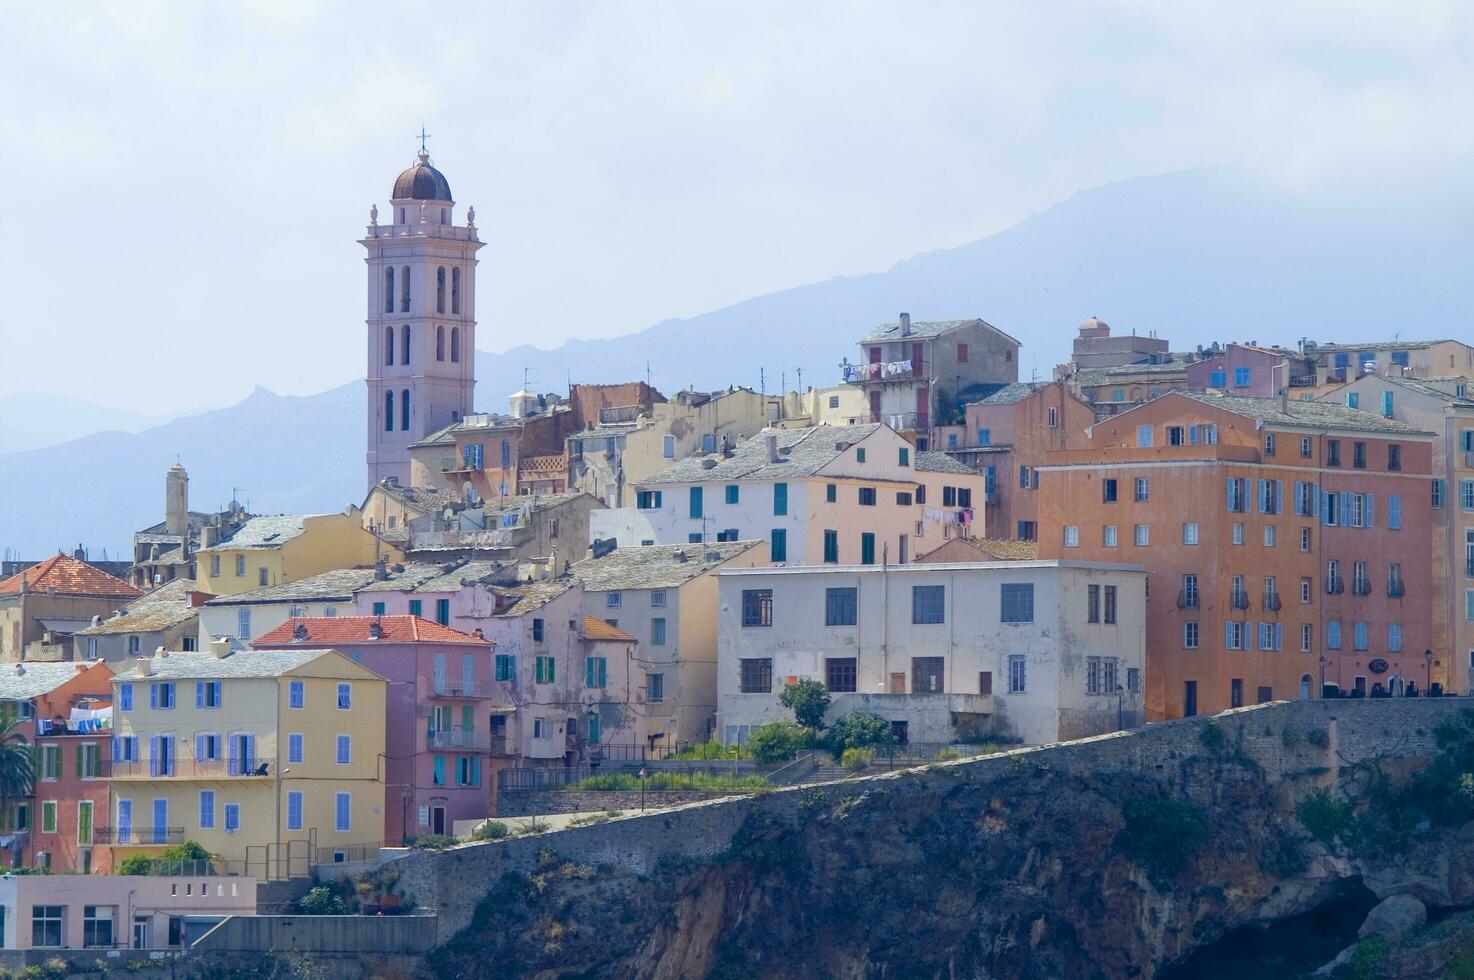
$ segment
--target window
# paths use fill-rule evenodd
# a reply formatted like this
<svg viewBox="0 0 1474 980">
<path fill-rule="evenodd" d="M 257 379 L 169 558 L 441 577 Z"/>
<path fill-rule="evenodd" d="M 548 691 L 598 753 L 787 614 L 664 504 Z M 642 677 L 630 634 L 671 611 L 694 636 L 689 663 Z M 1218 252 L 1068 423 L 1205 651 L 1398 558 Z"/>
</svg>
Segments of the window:
<svg viewBox="0 0 1474 980">
<path fill-rule="evenodd" d="M 739 504 L 740 492 L 740 487 L 734 484 L 728 485 L 724 488 L 725 492 L 724 497 L 726 504 L 731 505 Z M 776 496 L 776 484 L 775 486 L 775 498 Z"/>
<path fill-rule="evenodd" d="M 910 492 L 898 491 L 896 494 L 896 502 L 898 506 L 910 506 L 912 503 L 912 495 Z"/>
<path fill-rule="evenodd" d="M 1166 428 L 1167 434 L 1167 443 L 1171 446 L 1177 446 L 1184 445 L 1186 441 L 1184 437 L 1185 429 L 1180 426 L 1170 426 Z"/>
<path fill-rule="evenodd" d="M 857 691 L 857 658 L 825 658 L 825 686 L 831 693 L 853 693 Z"/>
<path fill-rule="evenodd" d="M 1151 447 L 1153 444 L 1153 427 L 1150 425 L 1138 425 L 1136 431 L 1137 439 L 1136 447 L 1141 448 Z"/>
<path fill-rule="evenodd" d="M 1362 622 L 1354 622 L 1353 635 L 1354 649 L 1358 651 L 1364 651 L 1368 649 L 1368 628 L 1366 623 Z"/>
<path fill-rule="evenodd" d="M 663 674 L 655 673 L 647 674 L 647 702 L 655 703 L 663 701 Z"/>
<path fill-rule="evenodd" d="M 221 696 L 222 690 L 220 681 L 196 682 L 196 707 L 203 709 L 213 709 L 221 707 Z"/>
<path fill-rule="evenodd" d="M 1148 502 L 1150 494 L 1150 487 L 1148 478 L 1136 478 L 1134 482 L 1134 502 Z"/>
<path fill-rule="evenodd" d="M 1010 655 L 1008 659 L 1008 693 L 1024 693 L 1026 689 L 1026 658 L 1022 655 Z"/>
<path fill-rule="evenodd" d="M 771 627 L 773 622 L 772 609 L 772 590 L 768 589 L 742 590 L 742 627 Z"/>
<path fill-rule="evenodd" d="M 837 502 L 837 484 L 830 483 L 826 485 L 826 502 L 833 503 Z"/>
<path fill-rule="evenodd" d="M 1210 372 L 1209 388 L 1227 388 L 1227 378 L 1226 371 L 1219 369 Z"/>
<path fill-rule="evenodd" d="M 674 435 L 664 435 L 662 441 L 662 454 L 665 459 L 674 459 L 676 454 L 676 439 Z M 614 451 L 611 445 L 609 451 Z"/>
<path fill-rule="evenodd" d="M 615 609 L 622 607 L 622 592 L 615 590 L 606 593 L 605 603 L 606 608 Z"/>
<path fill-rule="evenodd" d="M 1079 548 L 1079 530 L 1078 526 L 1070 525 L 1063 526 L 1063 546 L 1066 548 Z"/>
<path fill-rule="evenodd" d="M 662 497 L 661 491 L 639 491 L 636 497 L 637 505 L 637 509 L 658 509 L 661 507 Z"/>
<path fill-rule="evenodd" d="M 1303 458 L 1312 458 L 1312 441 L 1311 437 L 1302 437 L 1300 441 L 1300 456 Z"/>
<path fill-rule="evenodd" d="M 1264 547 L 1271 548 L 1276 546 L 1277 536 L 1276 525 L 1266 524 L 1263 529 L 1263 541 Z"/>
<path fill-rule="evenodd" d="M 991 432 L 990 428 L 979 428 L 977 431 L 977 445 L 980 447 L 987 447 L 991 446 Z"/>
<path fill-rule="evenodd" d="M 1199 649 L 1199 624 L 1195 621 L 1185 621 L 1183 625 L 1183 649 Z"/>
<path fill-rule="evenodd" d="M 289 683 L 289 708 L 294 709 L 302 709 L 305 705 L 305 682 L 301 680 L 291 680 Z"/>
<path fill-rule="evenodd" d="M 595 656 L 586 657 L 586 670 L 585 685 L 589 688 L 597 688 L 601 689 L 607 686 L 607 658 Z"/>
<path fill-rule="evenodd" d="M 1096 584 L 1089 584 L 1087 590 L 1087 623 L 1100 623 L 1100 586 Z"/>
<path fill-rule="evenodd" d="M 909 466 L 909 448 L 905 447 L 900 447 L 898 450 L 898 465 L 902 467 Z"/>
<path fill-rule="evenodd" d="M 443 626 L 449 626 L 450 620 L 450 599 L 436 599 L 436 622 Z"/>
<path fill-rule="evenodd" d="M 1037 522 L 1031 521 L 1017 521 L 1017 538 L 1022 541 L 1032 541 L 1037 540 Z"/>
<path fill-rule="evenodd" d="M 945 622 L 945 587 L 940 585 L 928 585 L 926 586 L 913 586 L 913 624 L 941 624 Z"/>
<path fill-rule="evenodd" d="M 293 763 L 300 763 L 304 762 L 304 737 L 302 733 L 289 733 L 288 738 L 288 762 Z"/>
<path fill-rule="evenodd" d="M 853 587 L 826 588 L 825 626 L 853 626 L 857 624 L 857 589 Z"/>
<path fill-rule="evenodd" d="M 1326 464 L 1330 466 L 1340 466 L 1340 440 L 1328 439 L 1326 442 Z"/>
<path fill-rule="evenodd" d="M 1227 620 L 1224 624 L 1225 628 L 1225 634 L 1224 645 L 1226 650 L 1240 650 L 1245 648 L 1246 639 L 1245 634 L 1245 623 Z"/>
<path fill-rule="evenodd" d="M 956 348 L 957 352 L 957 361 L 960 363 L 968 363 L 968 345 L 963 343 L 959 343 Z"/>
<path fill-rule="evenodd" d="M 652 646 L 664 646 L 667 642 L 667 632 L 666 619 L 662 617 L 657 617 L 651 619 L 651 642 Z"/>
<path fill-rule="evenodd" d="M 120 711 L 133 711 L 133 685 L 130 681 L 118 685 L 119 693 L 119 705 Z"/>
<path fill-rule="evenodd" d="M 1366 468 L 1366 443 L 1361 441 L 1353 441 L 1353 468 Z"/>
<path fill-rule="evenodd" d="M 860 487 L 858 491 L 858 501 L 861 506 L 875 506 L 877 497 L 875 488 L 871 487 Z"/>
<path fill-rule="evenodd" d="M 823 533 L 823 562 L 833 564 L 838 562 L 838 534 L 837 530 L 826 529 Z"/>
<path fill-rule="evenodd" d="M 65 906 L 55 905 L 32 905 L 32 947 L 62 947 L 62 925 Z"/>
<path fill-rule="evenodd" d="M 494 679 L 498 681 L 515 681 L 516 677 L 515 655 L 495 654 Z"/>
<path fill-rule="evenodd" d="M 555 657 L 545 655 L 535 657 L 535 683 L 542 684 L 548 684 L 555 683 Z"/>
<path fill-rule="evenodd" d="M 1381 392 L 1381 414 L 1385 417 L 1391 417 L 1393 414 L 1393 392 L 1389 390 Z"/>
<path fill-rule="evenodd" d="M 344 832 L 351 830 L 351 794 L 346 792 L 335 793 L 335 831 Z"/>
<path fill-rule="evenodd" d="M 1103 528 L 1103 546 L 1109 548 L 1117 547 L 1118 543 L 1118 528 L 1114 525 L 1105 525 Z"/>
<path fill-rule="evenodd" d="M 351 736 L 346 734 L 340 734 L 336 736 L 336 763 L 340 765 L 348 765 L 351 761 Z"/>
<path fill-rule="evenodd" d="M 1401 529 L 1401 504 L 1400 495 L 1389 495 L 1388 504 L 1388 529 Z"/>
<path fill-rule="evenodd" d="M 1105 585 L 1104 590 L 1105 605 L 1104 612 L 1104 620 L 1106 624 L 1117 624 L 1117 605 L 1118 587 L 1114 585 Z"/>
<path fill-rule="evenodd" d="M 1118 658 L 1093 656 L 1087 658 L 1086 694 L 1114 694 L 1117 690 L 1117 680 Z"/>
<path fill-rule="evenodd" d="M 287 829 L 294 831 L 303 830 L 303 793 L 299 791 L 287 791 Z"/>
<path fill-rule="evenodd" d="M 1264 440 L 1264 455 L 1269 456 L 1274 456 L 1276 447 L 1275 442 L 1275 435 L 1272 433 L 1266 433 Z"/>
<path fill-rule="evenodd" d="M 1250 385 L 1251 379 L 1251 369 L 1246 367 L 1236 367 L 1234 370 L 1234 387 L 1246 387 Z"/>
<path fill-rule="evenodd" d="M 688 515 L 691 519 L 703 517 L 703 488 L 698 486 L 689 488 Z"/>
<path fill-rule="evenodd" d="M 46 744 L 41 746 L 41 779 L 49 781 L 60 779 L 60 746 L 55 744 Z"/>
<path fill-rule="evenodd" d="M 1133 526 L 1133 537 L 1134 545 L 1138 547 L 1145 547 L 1149 545 L 1149 525 L 1145 524 L 1137 524 Z"/>
<path fill-rule="evenodd" d="M 1183 525 L 1183 545 L 1197 545 L 1199 542 L 1199 524 L 1190 522 Z"/>
<path fill-rule="evenodd" d="M 212 829 L 215 825 L 215 793 L 211 790 L 201 790 L 199 794 L 199 828 L 204 829 Z"/>
<path fill-rule="evenodd" d="M 1032 583 L 1003 583 L 1000 587 L 1001 623 L 1032 623 L 1034 619 L 1034 587 Z"/>
<path fill-rule="evenodd" d="M 351 709 L 352 705 L 351 698 L 351 683 L 338 683 L 336 688 L 338 709 L 343 710 Z"/>
<path fill-rule="evenodd" d="M 1108 478 L 1101 481 L 1102 495 L 1102 501 L 1106 503 L 1112 503 L 1117 501 L 1118 497 L 1118 481 L 1113 478 Z"/>
<path fill-rule="evenodd" d="M 244 555 L 237 555 L 235 561 L 235 573 L 236 577 L 244 577 L 246 570 L 246 559 Z"/>
<path fill-rule="evenodd" d="M 1474 510 L 1474 480 L 1465 479 L 1460 481 L 1460 508 L 1463 510 Z"/>
<path fill-rule="evenodd" d="M 912 657 L 912 684 L 911 693 L 917 694 L 944 693 L 945 657 Z"/>
<path fill-rule="evenodd" d="M 856 448 L 856 461 L 863 464 L 866 460 L 866 450 L 863 448 Z"/>
<path fill-rule="evenodd" d="M 79 845 L 91 846 L 94 842 L 94 805 L 92 801 L 78 801 L 77 812 L 77 840 Z"/>
<path fill-rule="evenodd" d="M 1387 631 L 1387 649 L 1391 652 L 1400 652 L 1402 649 L 1402 632 L 1400 624 L 1388 624 Z"/>
<path fill-rule="evenodd" d="M 150 707 L 159 710 L 169 710 L 173 708 L 175 703 L 175 688 L 173 682 L 154 682 L 150 685 L 151 701 Z"/>
<path fill-rule="evenodd" d="M 861 535 L 861 565 L 871 565 L 875 564 L 875 535 L 871 532 L 863 532 Z"/>
<path fill-rule="evenodd" d="M 1300 533 L 1300 550 L 1303 552 L 1309 552 L 1311 549 L 1311 532 L 1310 528 L 1301 528 Z"/>
<path fill-rule="evenodd" d="M 251 627 L 251 609 L 246 607 L 238 609 L 237 616 L 237 635 L 240 640 L 248 640 L 252 638 Z"/>
<path fill-rule="evenodd" d="M 740 660 L 740 693 L 771 693 L 772 683 L 772 658 L 745 658 Z"/>
<path fill-rule="evenodd" d="M 422 617 L 422 600 L 413 599 L 408 601 L 408 614 L 415 617 Z"/>
</svg>

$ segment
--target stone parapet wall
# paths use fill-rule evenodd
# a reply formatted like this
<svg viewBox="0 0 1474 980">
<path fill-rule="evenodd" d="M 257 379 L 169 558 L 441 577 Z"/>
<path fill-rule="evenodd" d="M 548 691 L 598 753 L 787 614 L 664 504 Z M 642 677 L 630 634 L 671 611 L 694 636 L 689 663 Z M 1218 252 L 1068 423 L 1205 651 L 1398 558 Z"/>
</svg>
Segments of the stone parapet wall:
<svg viewBox="0 0 1474 980">
<path fill-rule="evenodd" d="M 638 791 L 568 791 L 558 790 L 504 791 L 498 794 L 496 810 L 498 818 L 571 813 L 638 812 L 643 809 L 660 809 L 729 797 L 733 794 L 701 791 L 646 791 L 643 795 Z"/>
</svg>

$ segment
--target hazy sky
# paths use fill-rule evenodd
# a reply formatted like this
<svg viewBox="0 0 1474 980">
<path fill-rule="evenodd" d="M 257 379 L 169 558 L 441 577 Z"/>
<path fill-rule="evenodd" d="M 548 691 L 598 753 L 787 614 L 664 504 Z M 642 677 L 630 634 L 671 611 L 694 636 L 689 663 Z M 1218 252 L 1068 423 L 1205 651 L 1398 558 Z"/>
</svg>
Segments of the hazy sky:
<svg viewBox="0 0 1474 980">
<path fill-rule="evenodd" d="M 721 2 L 529 3 L 70 3 L 0 2 L 8 49 L 0 64 L 0 263 L 7 285 L 0 309 L 0 395 L 46 390 L 149 413 L 234 401 L 259 383 L 282 393 L 310 393 L 362 376 L 365 303 L 361 237 L 371 203 L 385 204 L 393 177 L 413 159 L 421 122 L 461 207 L 475 205 L 482 237 L 478 336 L 486 350 L 620 334 L 807 281 L 882 269 L 913 253 L 981 238 L 1082 189 L 1119 178 L 1221 164 L 1314 192 L 1441 180 L 1473 163 L 1474 11 L 1468 4 L 1240 3 Z M 928 310 L 918 297 L 916 316 L 987 315 L 987 310 Z"/>
</svg>

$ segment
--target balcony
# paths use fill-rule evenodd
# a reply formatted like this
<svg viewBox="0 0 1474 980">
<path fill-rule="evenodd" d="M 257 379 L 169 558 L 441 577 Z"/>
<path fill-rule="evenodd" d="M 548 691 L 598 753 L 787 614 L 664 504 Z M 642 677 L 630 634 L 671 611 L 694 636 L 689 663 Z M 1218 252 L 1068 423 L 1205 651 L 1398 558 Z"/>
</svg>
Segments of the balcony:
<svg viewBox="0 0 1474 980">
<path fill-rule="evenodd" d="M 434 685 L 428 693 L 429 697 L 435 699 L 458 700 L 487 700 L 492 699 L 501 693 L 501 688 L 494 683 L 484 683 L 478 684 L 474 682 L 468 685 L 464 683 L 451 683 Z"/>
<path fill-rule="evenodd" d="M 1177 603 L 1178 609 L 1198 609 L 1200 602 L 1197 591 L 1189 592 L 1185 590 L 1179 592 Z"/>
<path fill-rule="evenodd" d="M 1366 596 L 1370 594 L 1371 590 L 1369 581 L 1364 580 L 1354 580 L 1353 585 L 1353 595 L 1360 596 Z"/>
<path fill-rule="evenodd" d="M 489 733 L 452 728 L 438 731 L 432 730 L 427 733 L 427 744 L 430 749 L 454 749 L 492 753 L 492 738 Z"/>
<path fill-rule="evenodd" d="M 929 379 L 923 362 L 901 360 L 888 362 L 853 364 L 846 366 L 843 371 L 843 380 L 848 383 L 859 384 L 871 384 L 891 382 L 906 382 Z"/>
<path fill-rule="evenodd" d="M 117 828 L 106 826 L 93 827 L 93 845 L 129 846 L 147 846 L 177 844 L 183 843 L 185 831 L 183 827 L 167 827 L 135 826 L 128 828 Z"/>
<path fill-rule="evenodd" d="M 1389 597 L 1403 597 L 1405 594 L 1405 584 L 1400 580 L 1394 580 L 1389 583 L 1387 593 Z"/>
<path fill-rule="evenodd" d="M 271 763 L 266 761 L 248 760 L 244 764 L 239 760 L 217 759 L 204 760 L 188 759 L 173 759 L 166 765 L 161 765 L 159 760 L 124 762 L 111 762 L 111 778 L 127 780 L 188 779 L 259 779 L 271 776 Z"/>
<path fill-rule="evenodd" d="M 1232 608 L 1240 610 L 1246 610 L 1250 608 L 1249 600 L 1246 593 L 1234 593 L 1231 598 L 1231 604 Z"/>
<path fill-rule="evenodd" d="M 512 756 L 516 754 L 505 735 L 490 735 L 489 754 L 495 757 L 503 757 Z"/>
<path fill-rule="evenodd" d="M 1344 580 L 1338 576 L 1331 576 L 1326 579 L 1325 585 L 1326 593 L 1332 595 L 1340 594 L 1344 592 Z"/>
<path fill-rule="evenodd" d="M 1267 611 L 1278 612 L 1282 607 L 1281 601 L 1277 593 L 1266 593 L 1263 597 L 1263 608 Z"/>
</svg>

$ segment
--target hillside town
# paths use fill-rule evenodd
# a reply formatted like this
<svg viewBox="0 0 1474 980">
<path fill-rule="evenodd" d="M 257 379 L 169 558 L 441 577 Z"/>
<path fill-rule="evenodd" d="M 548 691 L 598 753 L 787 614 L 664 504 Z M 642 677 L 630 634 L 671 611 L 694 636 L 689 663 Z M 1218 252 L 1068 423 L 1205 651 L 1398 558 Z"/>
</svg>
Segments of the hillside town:
<svg viewBox="0 0 1474 980">
<path fill-rule="evenodd" d="M 32 763 L 0 770 L 4 923 L 6 949 L 188 949 L 220 921 L 341 901 L 321 883 L 390 866 L 396 855 L 746 792 L 1094 736 L 1274 701 L 1433 698 L 1474 693 L 1474 522 L 1474 347 L 1455 340 L 1238 339 L 1177 351 L 1166 337 L 1088 316 L 1050 378 L 1022 377 L 1020 340 L 967 310 L 875 311 L 821 387 L 661 392 L 647 380 L 611 377 L 550 392 L 481 393 L 498 411 L 476 410 L 477 232 L 473 207 L 459 212 L 449 181 L 422 150 L 361 233 L 366 265 L 365 495 L 328 514 L 253 514 L 238 500 L 216 513 L 191 510 L 187 459 L 161 474 L 161 521 L 135 532 L 130 562 L 89 563 L 83 550 L 10 563 L 0 587 L 0 692 L 10 739 Z M 396 912 L 387 893 L 357 907 Z"/>
</svg>

